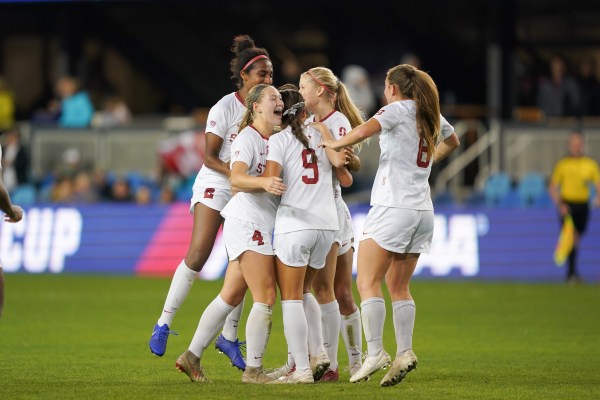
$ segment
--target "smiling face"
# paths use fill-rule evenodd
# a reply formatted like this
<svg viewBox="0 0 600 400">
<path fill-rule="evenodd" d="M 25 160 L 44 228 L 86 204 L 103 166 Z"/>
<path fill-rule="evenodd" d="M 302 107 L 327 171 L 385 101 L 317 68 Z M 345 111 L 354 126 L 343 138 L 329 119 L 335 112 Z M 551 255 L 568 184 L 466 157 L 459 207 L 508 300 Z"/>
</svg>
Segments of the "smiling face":
<svg viewBox="0 0 600 400">
<path fill-rule="evenodd" d="M 270 60 L 266 59 L 260 59 L 252 64 L 249 68 L 250 69 L 240 72 L 243 83 L 243 88 L 249 90 L 255 86 L 259 84 L 264 84 L 271 85 L 273 81 L 273 66 Z"/>
<path fill-rule="evenodd" d="M 277 89 L 271 86 L 267 86 L 263 90 L 259 99 L 253 105 L 254 124 L 261 123 L 271 126 L 279 125 L 281 122 L 284 104 L 280 94 Z"/>
<path fill-rule="evenodd" d="M 299 91 L 302 96 L 304 100 L 305 106 L 306 109 L 311 112 L 315 112 L 319 101 L 319 92 L 321 88 L 314 80 L 314 79 L 305 73 L 301 76 L 299 84 Z"/>
</svg>

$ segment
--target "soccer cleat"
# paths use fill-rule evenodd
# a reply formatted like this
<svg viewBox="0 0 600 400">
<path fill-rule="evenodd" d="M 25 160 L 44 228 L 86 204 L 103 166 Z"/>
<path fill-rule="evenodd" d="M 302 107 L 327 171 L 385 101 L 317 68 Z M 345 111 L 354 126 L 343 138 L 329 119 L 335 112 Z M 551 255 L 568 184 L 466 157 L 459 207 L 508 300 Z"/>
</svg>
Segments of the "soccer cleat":
<svg viewBox="0 0 600 400">
<path fill-rule="evenodd" d="M 328 368 L 327 370 L 319 381 L 320 382 L 337 382 L 339 378 L 339 370 L 337 369 L 333 370 Z"/>
<path fill-rule="evenodd" d="M 267 373 L 267 377 L 268 376 L 273 379 L 278 379 L 282 377 L 284 377 L 291 374 L 295 371 L 295 364 L 291 366 L 290 367 L 287 363 L 281 367 L 271 372 Z"/>
<path fill-rule="evenodd" d="M 325 352 L 323 352 L 317 355 L 309 357 L 310 365 L 313 374 L 314 382 L 319 381 L 323 376 L 327 370 L 330 364 L 330 360 Z"/>
<path fill-rule="evenodd" d="M 361 362 L 357 362 L 348 368 L 348 370 L 351 378 L 362 366 L 362 364 Z"/>
<path fill-rule="evenodd" d="M 409 349 L 404 355 L 396 357 L 389 370 L 380 383 L 381 386 L 392 386 L 400 383 L 409 372 L 417 368 L 418 361 L 416 355 Z"/>
<path fill-rule="evenodd" d="M 220 352 L 226 355 L 230 360 L 232 365 L 243 371 L 245 370 L 246 366 L 246 362 L 241 352 L 243 350 L 245 350 L 245 342 L 239 342 L 238 338 L 234 341 L 229 341 L 221 334 L 216 340 L 215 344 L 215 348 Z"/>
<path fill-rule="evenodd" d="M 383 350 L 381 350 L 378 355 L 373 357 L 367 356 L 363 363 L 361 367 L 355 374 L 351 376 L 350 381 L 352 383 L 356 383 L 365 380 L 369 380 L 371 375 L 372 375 L 381 369 L 388 367 L 391 363 L 391 359 L 388 353 Z"/>
<path fill-rule="evenodd" d="M 262 367 L 251 367 L 247 366 L 243 373 L 242 378 L 242 383 L 264 384 L 272 381 L 275 379 L 270 377 L 264 373 Z"/>
<path fill-rule="evenodd" d="M 269 382 L 266 384 L 305 384 L 314 383 L 313 375 L 311 369 L 301 371 L 296 369 L 293 373 L 283 376 L 278 379 Z"/>
<path fill-rule="evenodd" d="M 178 335 L 178 333 L 170 330 L 167 324 L 160 326 L 157 324 L 155 324 L 154 329 L 149 342 L 149 346 L 152 353 L 160 357 L 164 355 L 166 351 L 167 341 L 170 334 L 174 335 Z"/>
<path fill-rule="evenodd" d="M 176 362 L 176 368 L 181 372 L 185 373 L 189 377 L 191 381 L 196 382 L 210 382 L 204 375 L 203 369 L 200 364 L 200 359 L 188 350 L 187 350 L 182 354 L 180 355 Z"/>
</svg>

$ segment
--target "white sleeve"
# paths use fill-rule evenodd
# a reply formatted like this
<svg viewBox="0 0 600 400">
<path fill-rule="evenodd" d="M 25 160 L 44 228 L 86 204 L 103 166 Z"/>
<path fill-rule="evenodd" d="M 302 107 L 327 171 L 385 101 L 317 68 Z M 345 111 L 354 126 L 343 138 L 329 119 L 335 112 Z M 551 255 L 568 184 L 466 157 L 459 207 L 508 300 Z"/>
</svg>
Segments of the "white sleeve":
<svg viewBox="0 0 600 400">
<path fill-rule="evenodd" d="M 273 161 L 277 163 L 283 167 L 284 151 L 284 146 L 283 142 L 284 136 L 279 134 L 275 134 L 275 135 L 270 136 L 268 146 L 267 161 Z"/>
<path fill-rule="evenodd" d="M 441 135 L 443 139 L 446 139 L 451 136 L 454 132 L 454 127 L 450 124 L 448 122 L 442 115 L 440 115 L 440 119 Z"/>
<path fill-rule="evenodd" d="M 383 107 L 372 117 L 378 121 L 381 126 L 382 130 L 392 130 L 393 127 L 397 125 L 400 120 L 400 116 L 394 116 L 397 109 L 396 107 L 393 107 L 394 103 Z"/>
<path fill-rule="evenodd" d="M 228 126 L 227 121 L 226 111 L 223 105 L 223 101 L 220 101 L 212 107 L 209 111 L 206 127 L 206 132 L 214 134 L 224 139 L 226 135 Z"/>
<path fill-rule="evenodd" d="M 247 133 L 241 132 L 232 143 L 231 154 L 230 167 L 233 167 L 233 164 L 238 161 L 243 162 L 250 168 L 252 167 L 253 163 L 254 157 L 256 157 L 256 150 L 254 142 L 251 139 L 251 135 Z"/>
</svg>

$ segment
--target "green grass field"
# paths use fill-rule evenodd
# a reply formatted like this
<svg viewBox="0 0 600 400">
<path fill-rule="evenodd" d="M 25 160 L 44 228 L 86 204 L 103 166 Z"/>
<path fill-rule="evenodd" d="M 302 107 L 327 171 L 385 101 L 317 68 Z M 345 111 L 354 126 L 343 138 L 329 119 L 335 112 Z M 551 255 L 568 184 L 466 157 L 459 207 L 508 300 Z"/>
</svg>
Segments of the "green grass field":
<svg viewBox="0 0 600 400">
<path fill-rule="evenodd" d="M 170 338 L 167 353 L 162 359 L 151 355 L 147 343 L 153 326 L 159 315 L 170 280 L 126 277 L 6 275 L 6 296 L 4 314 L 0 322 L 0 399 L 272 399 L 291 398 L 340 399 L 600 399 L 600 291 L 597 285 L 570 287 L 560 284 L 486 283 L 476 282 L 416 281 L 411 288 L 418 307 L 413 348 L 419 357 L 420 366 L 396 387 L 384 388 L 377 385 L 383 374 L 378 372 L 370 382 L 350 385 L 348 372 L 341 370 L 339 383 L 292 386 L 242 385 L 240 372 L 212 347 L 206 350 L 203 363 L 211 383 L 192 383 L 174 368 L 175 358 L 188 347 L 204 307 L 219 291 L 222 282 L 196 282 L 188 299 L 177 315 L 173 328 L 181 334 Z M 281 309 L 276 306 L 272 333 L 265 357 L 265 367 L 278 367 L 285 361 L 287 352 L 282 328 Z M 393 355 L 395 346 L 390 309 L 384 338 L 386 350 Z M 340 367 L 347 365 L 346 351 L 340 346 Z M 245 317 L 252 303 L 248 294 Z"/>
</svg>

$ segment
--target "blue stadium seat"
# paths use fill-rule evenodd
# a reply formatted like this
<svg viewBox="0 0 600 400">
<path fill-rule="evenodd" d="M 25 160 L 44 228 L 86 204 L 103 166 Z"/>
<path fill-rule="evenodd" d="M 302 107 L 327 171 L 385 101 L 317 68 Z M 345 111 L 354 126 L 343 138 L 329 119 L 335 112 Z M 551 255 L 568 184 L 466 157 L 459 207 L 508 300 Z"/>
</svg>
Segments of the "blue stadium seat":
<svg viewBox="0 0 600 400">
<path fill-rule="evenodd" d="M 11 202 L 16 205 L 24 206 L 28 206 L 32 205 L 36 202 L 37 194 L 36 187 L 32 184 L 23 184 L 15 188 L 11 195 Z"/>
<path fill-rule="evenodd" d="M 530 172 L 523 177 L 519 182 L 517 188 L 521 205 L 527 207 L 536 205 L 547 192 L 545 180 L 542 174 L 535 172 Z"/>
<path fill-rule="evenodd" d="M 507 173 L 499 172 L 489 176 L 485 183 L 483 192 L 485 199 L 485 204 L 488 206 L 494 206 L 505 205 L 503 204 L 511 192 L 511 180 Z"/>
</svg>

